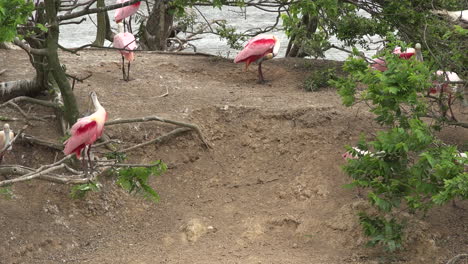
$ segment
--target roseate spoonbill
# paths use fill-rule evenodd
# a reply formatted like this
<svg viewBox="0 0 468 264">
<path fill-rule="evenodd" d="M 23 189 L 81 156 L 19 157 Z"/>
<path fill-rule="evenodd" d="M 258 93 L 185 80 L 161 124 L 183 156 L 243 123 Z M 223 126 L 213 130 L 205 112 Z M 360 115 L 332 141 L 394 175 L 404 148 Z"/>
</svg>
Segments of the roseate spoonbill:
<svg viewBox="0 0 468 264">
<path fill-rule="evenodd" d="M 83 168 L 86 168 L 85 163 L 86 165 L 85 157 L 87 154 L 89 163 L 91 164 L 91 159 L 90 154 L 91 146 L 97 139 L 101 137 L 104 129 L 104 124 L 107 119 L 107 115 L 106 111 L 99 102 L 96 94 L 93 90 L 90 95 L 96 110 L 93 114 L 79 119 L 72 127 L 70 131 L 71 136 L 68 140 L 64 142 L 65 147 L 63 152 L 67 155 L 75 153 L 77 158 L 79 159 L 81 155 L 81 151 L 88 146 L 87 153 L 84 153 L 83 158 Z"/>
<path fill-rule="evenodd" d="M 241 52 L 235 57 L 234 62 L 235 63 L 245 62 L 246 64 L 245 70 L 247 70 L 249 65 L 253 62 L 256 62 L 258 65 L 259 83 L 264 83 L 265 82 L 261 68 L 262 63 L 263 61 L 271 59 L 277 55 L 280 47 L 280 42 L 275 36 L 271 35 L 259 35 L 249 40 L 249 41 Z"/>
<path fill-rule="evenodd" d="M 448 94 L 448 105 L 450 113 L 451 114 L 453 119 L 455 120 L 453 112 L 451 107 L 452 101 L 452 94 L 458 92 L 458 85 L 456 84 L 449 84 L 449 82 L 459 82 L 463 81 L 458 75 L 458 74 L 454 72 L 444 71 L 439 70 L 436 72 L 437 78 L 437 80 L 433 82 L 434 86 L 430 88 L 429 92 L 430 94 L 441 93 L 441 94 L 446 93 Z"/>
<path fill-rule="evenodd" d="M 9 124 L 5 123 L 7 124 L 4 124 L 4 128 L 3 131 L 0 131 L 0 163 L 2 162 L 3 158 L 4 155 L 7 150 L 10 151 L 12 148 L 11 144 L 8 148 L 5 148 L 6 146 L 10 144 L 11 140 L 14 138 L 14 134 L 10 129 Z"/>
<path fill-rule="evenodd" d="M 115 18 L 116 23 L 119 23 L 126 18 L 131 16 L 137 12 L 140 6 L 141 2 L 139 1 L 134 4 L 120 8 L 116 10 L 114 20 Z M 124 3 L 129 1 L 131 0 L 117 0 L 116 3 Z"/>
<path fill-rule="evenodd" d="M 392 53 L 399 56 L 399 58 L 408 59 L 409 59 L 414 55 L 416 55 L 416 59 L 420 61 L 422 61 L 421 45 L 418 42 L 415 47 L 416 48 L 409 48 L 403 52 L 401 51 L 401 47 L 397 46 L 393 51 Z M 375 58 L 371 63 L 370 67 L 376 70 L 383 72 L 387 70 L 386 61 L 382 58 Z"/>
<path fill-rule="evenodd" d="M 123 32 L 123 27 L 122 23 L 118 23 L 119 29 L 119 33 L 114 36 L 113 44 L 115 48 L 124 49 L 126 50 L 119 50 L 122 56 L 122 68 L 123 78 L 126 82 L 130 80 L 129 74 L 131 61 L 135 60 L 134 59 L 134 54 L 133 50 L 135 50 L 137 46 L 136 47 L 136 42 L 135 38 L 133 34 L 128 32 Z M 127 74 L 125 72 L 125 59 L 127 59 L 128 63 L 128 67 Z"/>
</svg>

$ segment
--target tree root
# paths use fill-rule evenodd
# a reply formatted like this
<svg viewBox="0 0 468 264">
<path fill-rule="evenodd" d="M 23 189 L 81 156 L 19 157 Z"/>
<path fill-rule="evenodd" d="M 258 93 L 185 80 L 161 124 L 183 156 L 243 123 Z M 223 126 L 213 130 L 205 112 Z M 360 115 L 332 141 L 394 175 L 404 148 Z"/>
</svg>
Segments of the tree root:
<svg viewBox="0 0 468 264">
<path fill-rule="evenodd" d="M 139 148 L 155 143 L 160 143 L 168 139 L 169 138 L 177 135 L 191 130 L 190 128 L 176 128 L 170 132 L 154 139 L 125 149 L 118 151 L 119 152 L 128 152 L 135 149 Z"/>
<path fill-rule="evenodd" d="M 155 121 L 172 124 L 188 128 L 195 131 L 198 135 L 200 139 L 203 143 L 206 148 L 212 148 L 210 144 L 205 140 L 198 126 L 188 123 L 166 119 L 161 118 L 157 116 L 148 116 L 148 117 L 129 119 L 119 119 L 111 121 L 106 122 L 105 125 L 108 126 L 119 124 L 131 123 L 140 122 L 144 122 Z M 180 130 L 175 133 L 181 133 L 181 131 Z"/>
</svg>

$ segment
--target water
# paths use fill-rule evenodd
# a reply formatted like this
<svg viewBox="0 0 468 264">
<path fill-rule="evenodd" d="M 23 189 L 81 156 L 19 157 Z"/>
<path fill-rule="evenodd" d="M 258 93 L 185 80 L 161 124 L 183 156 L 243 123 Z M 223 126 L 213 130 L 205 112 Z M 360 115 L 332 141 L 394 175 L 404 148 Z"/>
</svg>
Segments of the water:
<svg viewBox="0 0 468 264">
<path fill-rule="evenodd" d="M 205 18 L 209 21 L 222 19 L 227 21 L 228 24 L 237 27 L 240 32 L 255 28 L 264 28 L 273 25 L 276 20 L 276 13 L 271 13 L 265 12 L 254 7 L 247 7 L 245 16 L 241 13 L 239 7 L 226 7 L 221 10 L 210 7 L 199 7 L 198 9 L 204 14 Z M 87 17 L 86 21 L 78 25 L 74 24 L 61 26 L 60 44 L 66 47 L 76 47 L 88 44 L 94 41 L 96 32 L 96 27 L 92 21 L 96 22 L 96 15 L 94 14 Z M 233 58 L 237 54 L 237 50 L 230 49 L 225 40 L 221 40 L 218 35 L 210 34 L 202 34 L 202 39 L 190 42 L 197 47 L 197 51 Z M 332 49 L 325 52 L 326 59 L 344 61 L 350 54 L 336 49 Z M 278 57 L 284 56 L 288 42 L 287 36 L 280 30 L 276 30 L 270 33 L 275 34 L 280 41 L 281 45 L 280 51 Z M 113 20 L 114 14 L 114 9 L 108 13 L 111 20 L 111 26 L 116 32 L 117 26 Z M 341 43 L 337 39 L 332 37 L 330 42 L 340 47 Z M 363 50 L 368 57 L 375 55 L 375 51 Z M 140 10 L 147 11 L 146 6 L 143 1 Z M 106 0 L 107 5 L 115 3 L 113 0 Z M 202 17 L 194 10 L 197 13 L 199 21 L 204 21 Z M 110 42 L 106 41 L 105 46 L 111 46 Z M 279 27 L 281 29 L 282 23 L 280 18 Z"/>
</svg>

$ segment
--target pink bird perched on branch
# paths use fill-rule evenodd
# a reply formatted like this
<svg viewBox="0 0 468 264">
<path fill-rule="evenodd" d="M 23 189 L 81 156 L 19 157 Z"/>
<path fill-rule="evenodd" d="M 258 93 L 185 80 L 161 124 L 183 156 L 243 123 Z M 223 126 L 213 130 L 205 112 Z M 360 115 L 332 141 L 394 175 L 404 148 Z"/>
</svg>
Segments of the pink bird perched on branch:
<svg viewBox="0 0 468 264">
<path fill-rule="evenodd" d="M 122 56 L 122 68 L 123 78 L 126 82 L 130 80 L 129 74 L 130 70 L 130 64 L 135 58 L 133 50 L 135 50 L 137 46 L 136 44 L 136 40 L 133 34 L 128 32 L 124 32 L 122 23 L 119 23 L 119 33 L 114 36 L 113 43 L 114 47 L 120 49 L 126 49 L 124 50 L 119 50 Z M 127 73 L 126 75 L 125 68 L 125 58 L 128 62 L 128 66 Z"/>
<path fill-rule="evenodd" d="M 72 127 L 70 131 L 71 136 L 68 140 L 64 142 L 65 147 L 63 152 L 67 155 L 75 153 L 77 158 L 79 159 L 81 155 L 81 151 L 87 147 L 88 147 L 86 155 L 87 154 L 89 162 L 91 163 L 90 152 L 91 146 L 96 140 L 100 138 L 103 132 L 104 128 L 104 124 L 107 119 L 107 114 L 105 110 L 99 102 L 96 94 L 93 90 L 90 95 L 96 110 L 93 114 L 79 119 Z M 85 168 L 84 164 L 86 164 L 85 157 L 83 157 L 83 166 Z"/>
<path fill-rule="evenodd" d="M 9 151 L 12 150 L 12 147 L 10 143 L 14 137 L 14 133 L 10 130 L 9 124 L 6 123 L 5 122 L 3 131 L 0 131 L 0 163 L 2 162 L 3 158 L 4 155 L 7 150 Z"/>
<path fill-rule="evenodd" d="M 265 82 L 261 68 L 262 62 L 273 58 L 278 54 L 280 46 L 280 42 L 275 36 L 271 35 L 259 35 L 249 40 L 249 41 L 241 52 L 235 57 L 234 62 L 236 63 L 245 62 L 246 64 L 245 70 L 247 70 L 249 65 L 253 62 L 256 62 L 258 65 L 259 83 L 264 83 Z"/>
<path fill-rule="evenodd" d="M 137 3 L 127 6 L 117 9 L 115 13 L 114 20 L 118 23 L 122 22 L 122 20 L 135 14 L 138 10 L 140 6 L 141 2 L 137 2 Z M 116 3 L 124 3 L 130 1 L 128 0 L 117 0 Z"/>
</svg>

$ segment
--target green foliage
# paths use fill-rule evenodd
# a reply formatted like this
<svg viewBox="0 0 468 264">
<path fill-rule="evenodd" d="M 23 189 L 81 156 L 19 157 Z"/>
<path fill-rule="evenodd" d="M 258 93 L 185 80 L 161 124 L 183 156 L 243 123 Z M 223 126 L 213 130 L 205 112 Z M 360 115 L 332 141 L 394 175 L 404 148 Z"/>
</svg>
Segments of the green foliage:
<svg viewBox="0 0 468 264">
<path fill-rule="evenodd" d="M 72 198 L 76 199 L 80 199 L 84 198 L 86 194 L 90 191 L 97 192 L 100 190 L 100 187 L 98 183 L 94 182 L 89 182 L 89 183 L 77 185 L 75 185 L 71 188 L 71 192 L 70 194 Z"/>
<path fill-rule="evenodd" d="M 156 203 L 159 199 L 159 195 L 157 193 L 148 183 L 149 178 L 151 175 L 158 176 L 165 172 L 167 170 L 167 166 L 161 161 L 156 161 L 152 167 L 134 167 L 124 168 L 116 170 L 118 176 L 117 183 L 124 189 L 130 193 L 140 193 L 146 198 Z"/>
<path fill-rule="evenodd" d="M 105 154 L 105 157 L 109 159 L 114 159 L 119 163 L 120 163 L 127 159 L 127 157 L 126 153 L 122 152 L 117 152 L 113 151 L 115 152 L 110 152 Z"/>
<path fill-rule="evenodd" d="M 318 91 L 328 86 L 329 81 L 337 79 L 336 70 L 337 69 L 331 68 L 328 69 L 316 71 L 310 74 L 305 80 L 303 86 L 305 91 Z"/>
<path fill-rule="evenodd" d="M 34 9 L 34 5 L 32 1 L 18 0 L 0 0 L 0 42 L 4 42 L 11 41 L 17 36 L 17 25 L 25 23 L 28 17 Z"/>
<path fill-rule="evenodd" d="M 2 197 L 6 199 L 12 199 L 14 195 L 11 189 L 12 188 L 6 187 L 0 187 L 0 198 L 2 198 Z"/>
<path fill-rule="evenodd" d="M 220 39 L 226 39 L 229 46 L 234 49 L 242 49 L 243 47 L 241 43 L 247 39 L 248 38 L 244 35 L 236 32 L 236 28 L 232 26 L 227 25 L 226 21 L 220 21 L 216 23 L 217 27 L 215 28 L 216 32 L 220 37 Z"/>
<path fill-rule="evenodd" d="M 363 59 L 353 57 L 348 59 L 342 68 L 350 75 L 330 82 L 337 87 L 345 105 L 350 106 L 357 101 L 366 101 L 376 117 L 376 121 L 388 129 L 380 131 L 370 140 L 362 137 L 357 147 L 370 153 L 364 154 L 350 148 L 347 150 L 359 158 L 348 160 L 348 164 L 343 169 L 353 179 L 352 186 L 368 188 L 368 200 L 379 212 L 371 217 L 364 214 L 360 214 L 360 220 L 365 232 L 370 238 L 369 245 L 382 245 L 390 252 L 401 247 L 403 224 L 399 222 L 398 211 L 405 210 L 414 213 L 419 212 L 426 213 L 432 206 L 446 203 L 456 198 L 461 199 L 468 199 L 468 176 L 465 170 L 468 159 L 461 156 L 455 146 L 446 145 L 437 138 L 435 133 L 437 128 L 426 124 L 422 118 L 428 115 L 428 100 L 424 97 L 431 85 L 432 73 L 429 63 L 422 63 L 413 59 L 407 60 L 401 59 L 387 51 L 383 54 L 388 69 L 384 72 L 371 69 Z M 389 51 L 397 44 L 405 47 L 404 43 L 396 41 L 389 44 Z M 357 85 L 366 87 L 364 91 L 357 92 Z"/>
<path fill-rule="evenodd" d="M 392 252 L 402 247 L 402 235 L 403 225 L 399 223 L 394 219 L 389 220 L 389 221 L 384 218 L 377 216 L 370 216 L 364 213 L 360 213 L 359 218 L 365 234 L 372 238 L 367 242 L 367 246 L 372 246 L 381 245 L 388 251 Z"/>
</svg>

